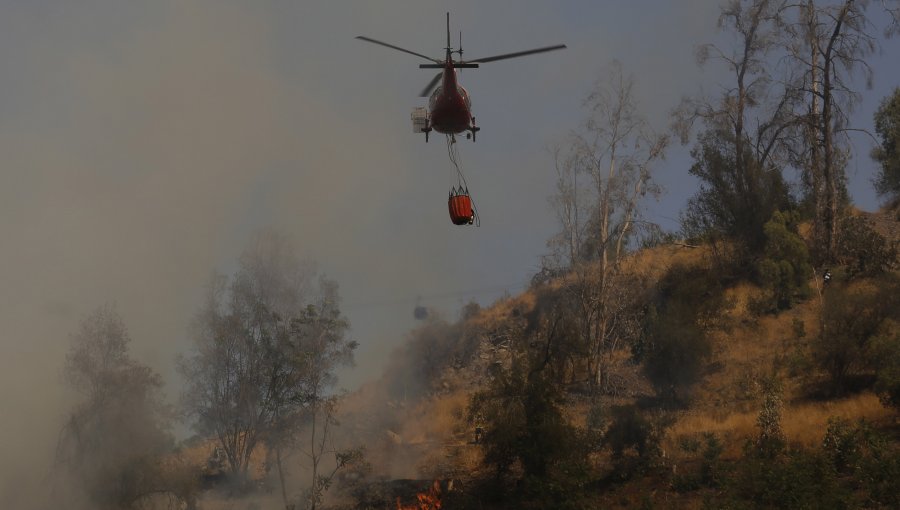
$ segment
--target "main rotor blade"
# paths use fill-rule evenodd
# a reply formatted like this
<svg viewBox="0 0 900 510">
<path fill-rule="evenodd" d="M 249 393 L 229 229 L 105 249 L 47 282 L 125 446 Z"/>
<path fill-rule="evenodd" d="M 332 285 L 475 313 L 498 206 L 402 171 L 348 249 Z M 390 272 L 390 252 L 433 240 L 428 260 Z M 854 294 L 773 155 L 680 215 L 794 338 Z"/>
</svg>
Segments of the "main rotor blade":
<svg viewBox="0 0 900 510">
<path fill-rule="evenodd" d="M 419 97 L 427 97 L 432 91 L 436 86 L 441 78 L 442 78 L 443 72 L 440 72 L 434 76 L 434 77 L 422 91 Z"/>
<path fill-rule="evenodd" d="M 559 45 L 545 47 L 529 50 L 512 53 L 489 57 L 472 60 L 467 60 L 468 63 L 484 63 L 507 59 L 556 50 L 564 49 L 568 46 L 561 44 Z"/>
<path fill-rule="evenodd" d="M 364 41 L 376 44 L 390 48 L 403 52 L 417 56 L 436 63 L 441 63 L 441 61 L 400 47 L 387 43 L 363 36 L 357 36 L 356 38 Z"/>
</svg>

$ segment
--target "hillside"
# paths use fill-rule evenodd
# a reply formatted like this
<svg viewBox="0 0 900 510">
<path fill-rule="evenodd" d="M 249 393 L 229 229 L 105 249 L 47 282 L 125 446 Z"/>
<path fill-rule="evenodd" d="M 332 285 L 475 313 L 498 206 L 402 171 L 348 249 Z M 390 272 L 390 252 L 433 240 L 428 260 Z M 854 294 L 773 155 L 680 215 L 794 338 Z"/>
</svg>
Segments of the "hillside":
<svg viewBox="0 0 900 510">
<path fill-rule="evenodd" d="M 575 485 L 584 494 L 575 508 L 698 508 L 753 498 L 741 484 L 755 484 L 744 467 L 761 438 L 764 410 L 775 404 L 784 445 L 778 454 L 789 479 L 803 462 L 819 463 L 830 456 L 825 446 L 837 436 L 858 438 L 854 451 L 867 459 L 897 451 L 900 437 L 899 413 L 875 392 L 873 364 L 861 361 L 838 391 L 829 386 L 829 372 L 819 364 L 823 324 L 831 324 L 823 314 L 834 303 L 858 306 L 849 296 L 862 296 L 887 286 L 896 295 L 896 272 L 848 279 L 836 268 L 836 280 L 824 287 L 821 279 L 810 279 L 808 295 L 790 308 L 776 313 L 761 313 L 755 304 L 767 291 L 743 278 L 723 284 L 713 327 L 704 330 L 711 350 L 702 356 L 696 381 L 678 388 L 676 400 L 663 398 L 659 382 L 649 379 L 646 364 L 635 356 L 634 338 L 623 338 L 604 352 L 603 384 L 592 388 L 578 377 L 584 368 L 575 354 L 555 366 L 550 353 L 554 335 L 558 344 L 565 341 L 558 325 L 567 318 L 551 314 L 567 297 L 580 276 L 572 273 L 540 284 L 481 309 L 471 304 L 455 322 L 431 317 L 412 333 L 381 380 L 348 397 L 342 421 L 368 445 L 373 474 L 382 479 L 444 480 L 446 508 L 467 508 L 477 500 L 481 508 L 509 508 L 528 469 L 514 460 L 497 479 L 490 456 L 497 453 L 475 437 L 490 438 L 491 426 L 473 405 L 503 378 L 514 380 L 518 364 L 535 352 L 546 337 L 545 367 L 559 392 L 554 398 L 574 435 L 595 438 L 584 469 L 591 473 Z M 709 248 L 662 245 L 634 253 L 620 265 L 641 301 L 680 274 L 714 274 L 715 256 Z M 827 479 L 836 484 L 834 492 L 851 506 L 882 507 L 894 500 L 884 494 L 899 493 L 896 478 L 874 488 L 848 481 L 853 475 L 839 468 Z M 892 213 L 867 214 L 878 232 L 895 241 L 900 239 L 900 225 Z M 372 501 L 369 482 L 357 480 L 343 493 Z M 859 438 L 865 433 L 879 436 L 879 450 Z M 625 423 L 623 445 L 614 446 L 618 423 Z M 342 508 L 370 508 L 346 499 Z M 895 460 L 877 469 L 897 468 Z M 896 322 L 885 322 L 882 327 L 896 327 Z"/>
</svg>

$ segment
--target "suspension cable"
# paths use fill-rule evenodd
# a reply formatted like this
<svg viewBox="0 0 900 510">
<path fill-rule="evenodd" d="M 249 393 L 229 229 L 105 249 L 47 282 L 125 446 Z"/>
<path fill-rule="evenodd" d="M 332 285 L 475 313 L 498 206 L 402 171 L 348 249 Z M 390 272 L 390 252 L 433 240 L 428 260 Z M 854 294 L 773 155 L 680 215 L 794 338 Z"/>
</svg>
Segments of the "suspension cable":
<svg viewBox="0 0 900 510">
<path fill-rule="evenodd" d="M 464 190 L 471 203 L 475 219 L 475 225 L 480 227 L 480 216 L 477 207 L 468 190 L 468 185 L 464 174 L 461 168 L 461 159 L 454 134 L 447 134 L 446 137 L 448 153 L 449 158 L 455 169 L 457 176 L 457 183 L 460 193 Z"/>
</svg>

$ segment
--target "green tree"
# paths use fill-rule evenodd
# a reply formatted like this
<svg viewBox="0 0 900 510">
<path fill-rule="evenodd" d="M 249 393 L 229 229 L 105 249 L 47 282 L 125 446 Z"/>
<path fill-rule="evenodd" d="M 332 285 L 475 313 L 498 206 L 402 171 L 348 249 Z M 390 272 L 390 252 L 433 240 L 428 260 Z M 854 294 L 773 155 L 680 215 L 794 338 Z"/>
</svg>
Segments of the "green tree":
<svg viewBox="0 0 900 510">
<path fill-rule="evenodd" d="M 798 214 L 794 212 L 784 212 L 776 211 L 769 222 L 765 223 L 764 230 L 766 241 L 762 258 L 757 264 L 757 272 L 759 280 L 771 293 L 770 308 L 774 311 L 788 309 L 799 300 L 808 297 L 810 291 L 808 282 L 813 273 L 809 260 L 809 254 L 805 243 L 797 232 Z"/>
<path fill-rule="evenodd" d="M 900 199 L 900 88 L 895 88 L 892 94 L 883 100 L 874 116 L 876 134 L 881 138 L 881 143 L 872 152 L 872 158 L 880 164 L 880 169 L 874 180 L 875 188 L 879 194 L 895 201 Z"/>
<path fill-rule="evenodd" d="M 555 381 L 550 368 L 554 342 L 559 339 L 556 321 L 546 321 L 529 338 L 532 342 L 516 342 L 515 345 L 526 346 L 515 354 L 509 368 L 496 367 L 489 387 L 473 395 L 469 409 L 470 417 L 484 424 L 484 434 L 481 441 L 485 464 L 492 467 L 499 479 L 521 468 L 522 491 L 516 495 L 522 508 L 545 508 L 549 505 L 559 507 L 578 499 L 585 478 L 588 449 L 582 433 L 570 423 L 564 413 L 565 396 Z"/>
<path fill-rule="evenodd" d="M 691 237 L 705 238 L 715 242 L 726 238 L 739 243 L 738 264 L 748 260 L 752 254 L 761 251 L 765 243 L 764 225 L 776 211 L 787 209 L 792 205 L 786 184 L 777 168 L 764 166 L 756 160 L 745 143 L 741 167 L 734 155 L 735 145 L 734 138 L 727 130 L 713 129 L 702 134 L 691 153 L 695 161 L 689 171 L 701 180 L 700 190 L 690 199 L 682 220 L 684 230 Z"/>
<path fill-rule="evenodd" d="M 789 197 L 781 173 L 787 128 L 793 121 L 791 110 L 793 97 L 780 80 L 773 79 L 766 59 L 776 48 L 786 2 L 782 0 L 731 0 L 722 5 L 719 25 L 737 41 L 730 49 L 711 44 L 701 45 L 697 51 L 698 63 L 713 59 L 724 64 L 735 80 L 723 85 L 724 93 L 718 98 L 685 99 L 674 113 L 674 127 L 686 144 L 694 124 L 699 120 L 705 125 L 692 152 L 695 163 L 689 171 L 701 180 L 701 189 L 690 201 L 683 218 L 683 229 L 689 237 L 707 237 L 720 252 L 725 246 L 717 242 L 723 238 L 738 242 L 737 261 L 741 266 L 761 249 L 765 240 L 762 227 L 776 210 L 787 208 Z"/>
</svg>

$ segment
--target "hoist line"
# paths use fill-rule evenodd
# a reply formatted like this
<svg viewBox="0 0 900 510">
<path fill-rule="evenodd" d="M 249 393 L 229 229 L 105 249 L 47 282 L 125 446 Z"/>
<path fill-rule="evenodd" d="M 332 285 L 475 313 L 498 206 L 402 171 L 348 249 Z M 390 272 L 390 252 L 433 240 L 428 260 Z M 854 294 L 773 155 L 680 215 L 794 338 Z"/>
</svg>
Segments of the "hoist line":
<svg viewBox="0 0 900 510">
<path fill-rule="evenodd" d="M 477 207 L 468 190 L 468 185 L 464 174 L 461 169 L 461 161 L 454 134 L 448 134 L 446 137 L 449 158 L 455 169 L 457 174 L 457 182 L 459 190 L 461 191 L 465 188 L 465 192 L 468 196 L 475 216 L 476 226 L 480 227 L 480 216 Z"/>
</svg>

